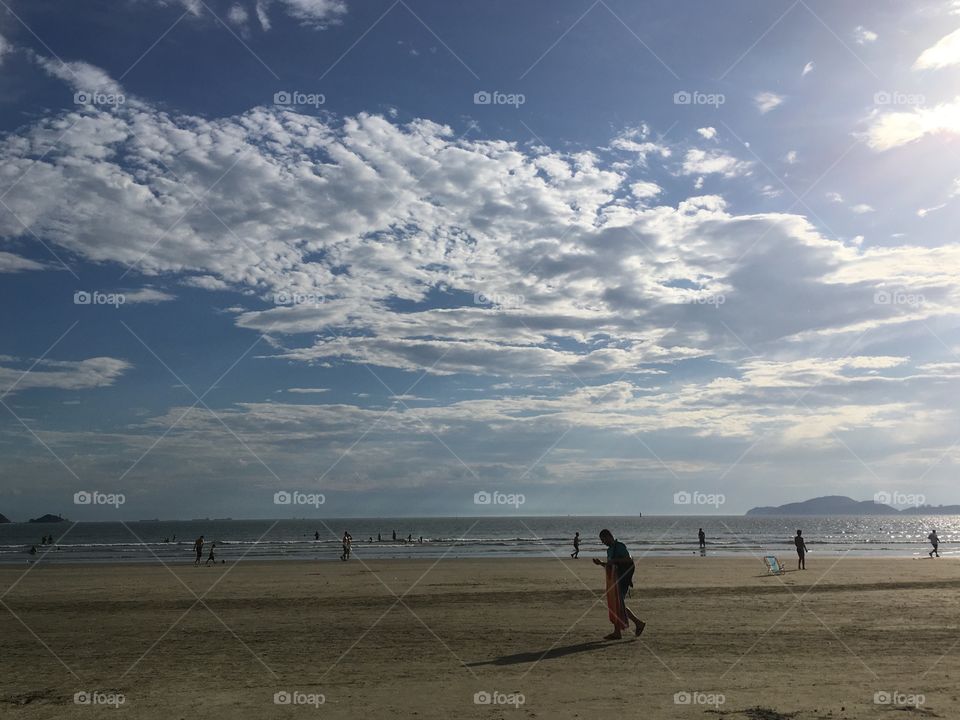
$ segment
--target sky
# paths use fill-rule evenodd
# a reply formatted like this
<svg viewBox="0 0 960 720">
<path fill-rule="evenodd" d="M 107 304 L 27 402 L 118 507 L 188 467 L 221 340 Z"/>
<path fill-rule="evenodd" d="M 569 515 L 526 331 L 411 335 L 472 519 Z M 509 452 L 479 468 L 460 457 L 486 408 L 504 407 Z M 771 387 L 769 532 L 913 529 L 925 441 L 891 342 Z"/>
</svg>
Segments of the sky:
<svg viewBox="0 0 960 720">
<path fill-rule="evenodd" d="M 2 0 L 0 18 L 0 512 L 18 521 L 50 511 L 77 520 L 221 517 L 741 513 L 750 508 L 836 493 L 866 500 L 885 492 L 894 504 L 957 503 L 960 268 L 960 2 L 510 0 L 467 3 L 444 0 Z"/>
</svg>

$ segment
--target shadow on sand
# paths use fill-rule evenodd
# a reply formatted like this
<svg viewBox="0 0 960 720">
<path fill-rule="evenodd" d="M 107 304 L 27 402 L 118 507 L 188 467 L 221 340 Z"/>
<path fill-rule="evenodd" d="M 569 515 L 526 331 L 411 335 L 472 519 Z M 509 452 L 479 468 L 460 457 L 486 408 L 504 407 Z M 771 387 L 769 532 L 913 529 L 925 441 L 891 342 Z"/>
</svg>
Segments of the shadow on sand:
<svg viewBox="0 0 960 720">
<path fill-rule="evenodd" d="M 595 651 L 618 643 L 614 641 L 598 641 L 589 642 L 553 648 L 543 651 L 527 652 L 503 656 L 489 660 L 464 663 L 467 667 L 485 666 L 489 665 L 500 666 L 530 663 L 557 658 L 579 653 Z"/>
</svg>

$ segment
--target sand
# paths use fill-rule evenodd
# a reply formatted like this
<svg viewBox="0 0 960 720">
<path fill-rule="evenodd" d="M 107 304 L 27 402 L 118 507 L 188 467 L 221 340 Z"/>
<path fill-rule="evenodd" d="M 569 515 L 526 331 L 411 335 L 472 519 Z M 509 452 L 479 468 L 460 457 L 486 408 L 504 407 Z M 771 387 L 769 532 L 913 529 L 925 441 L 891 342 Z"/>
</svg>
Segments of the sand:
<svg viewBox="0 0 960 720">
<path fill-rule="evenodd" d="M 611 628 L 601 596 L 603 572 L 588 560 L 551 559 L 236 563 L 211 567 L 38 565 L 0 568 L 1 715 L 15 718 L 89 718 L 95 716 L 150 718 L 604 718 L 624 718 L 959 718 L 960 636 L 957 631 L 960 567 L 952 560 L 871 560 L 810 557 L 807 571 L 765 577 L 761 560 L 690 556 L 685 558 L 640 558 L 633 597 L 628 602 L 648 623 L 642 638 L 610 642 L 600 640 Z M 97 693 L 88 705 L 74 702 L 77 692 Z M 489 693 L 490 704 L 477 704 L 476 693 Z"/>
</svg>

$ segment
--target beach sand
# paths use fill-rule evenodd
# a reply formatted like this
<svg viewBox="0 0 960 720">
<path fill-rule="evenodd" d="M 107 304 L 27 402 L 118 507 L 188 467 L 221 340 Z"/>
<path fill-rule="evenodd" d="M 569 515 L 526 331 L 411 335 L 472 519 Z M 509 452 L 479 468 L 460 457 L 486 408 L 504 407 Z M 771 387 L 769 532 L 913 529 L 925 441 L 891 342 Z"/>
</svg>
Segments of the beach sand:
<svg viewBox="0 0 960 720">
<path fill-rule="evenodd" d="M 688 556 L 684 558 L 639 558 L 635 590 L 627 603 L 648 622 L 641 640 L 601 641 L 610 628 L 602 595 L 603 572 L 587 559 L 547 559 L 237 563 L 208 567 L 38 565 L 0 569 L 0 630 L 3 672 L 0 676 L 0 708 L 6 718 L 88 718 L 100 713 L 137 718 L 595 718 L 604 716 L 650 718 L 958 718 L 960 565 L 950 560 L 892 560 L 810 557 L 807 571 L 767 577 L 760 559 Z M 118 708 L 75 704 L 75 692 L 101 692 L 96 701 L 125 700 Z M 892 693 L 908 709 L 875 701 L 875 693 Z M 274 704 L 275 693 L 288 692 L 301 705 Z M 500 704 L 476 704 L 475 693 L 487 692 Z"/>
</svg>

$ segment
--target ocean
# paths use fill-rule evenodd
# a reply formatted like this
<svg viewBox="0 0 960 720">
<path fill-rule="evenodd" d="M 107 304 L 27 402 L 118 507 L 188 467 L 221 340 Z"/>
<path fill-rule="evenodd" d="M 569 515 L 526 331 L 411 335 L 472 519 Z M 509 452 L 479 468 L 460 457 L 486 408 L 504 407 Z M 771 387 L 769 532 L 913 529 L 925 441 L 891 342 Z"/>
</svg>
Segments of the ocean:
<svg viewBox="0 0 960 720">
<path fill-rule="evenodd" d="M 936 527 L 944 556 L 960 553 L 952 548 L 960 539 L 960 516 L 948 515 L 907 517 L 819 516 L 790 517 L 712 516 L 575 517 L 391 518 L 151 521 L 36 524 L 20 523 L 0 525 L 0 563 L 24 563 L 40 559 L 57 563 L 193 561 L 193 541 L 202 534 L 206 539 L 204 561 L 211 542 L 217 542 L 217 560 L 337 560 L 341 551 L 340 537 L 345 529 L 352 534 L 355 559 L 506 557 L 566 557 L 572 550 L 572 537 L 578 530 L 582 536 L 581 557 L 602 554 L 597 532 L 607 526 L 636 556 L 679 556 L 697 554 L 697 530 L 702 527 L 707 535 L 707 555 L 737 556 L 793 553 L 792 536 L 801 527 L 812 557 L 851 555 L 866 557 L 925 557 L 930 549 L 926 536 Z M 41 535 L 53 534 L 55 545 L 41 545 Z M 37 553 L 31 556 L 29 547 L 36 546 Z"/>
</svg>

